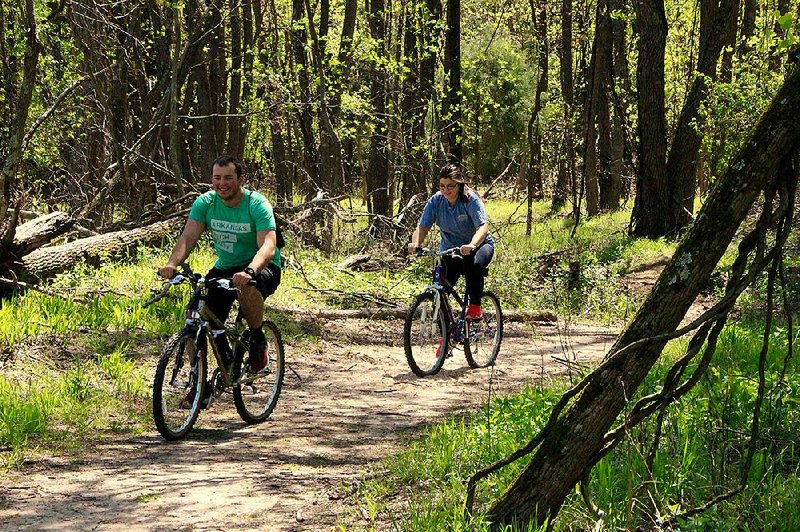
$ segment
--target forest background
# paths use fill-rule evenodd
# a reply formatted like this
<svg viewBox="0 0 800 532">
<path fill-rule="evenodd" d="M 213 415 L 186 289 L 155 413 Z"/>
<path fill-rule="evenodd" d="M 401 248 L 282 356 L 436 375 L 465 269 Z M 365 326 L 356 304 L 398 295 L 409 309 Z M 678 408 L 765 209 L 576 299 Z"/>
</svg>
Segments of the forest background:
<svg viewBox="0 0 800 532">
<path fill-rule="evenodd" d="M 460 160 L 483 197 L 509 203 L 501 209 L 509 226 L 522 223 L 517 214 L 524 211 L 525 236 L 514 242 L 520 249 L 537 245 L 549 258 L 530 262 L 535 269 L 548 261 L 562 270 L 565 286 L 579 277 L 597 287 L 603 284 L 586 265 L 620 255 L 620 241 L 629 247 L 638 237 L 667 238 L 665 253 L 693 222 L 696 210 L 752 137 L 753 126 L 789 77 L 787 54 L 798 44 L 800 4 L 786 0 L 615 1 L 445 2 L 321 1 L 47 2 L 22 0 L 0 3 L 0 113 L 7 118 L 0 126 L 0 264 L 10 287 L 49 281 L 89 257 L 109 258 L 123 252 L 99 237 L 110 234 L 128 243 L 148 243 L 176 230 L 173 222 L 208 185 L 208 169 L 218 154 L 229 153 L 245 160 L 251 186 L 266 191 L 295 246 L 319 250 L 319 257 L 338 257 L 390 242 L 390 249 L 401 249 L 444 162 Z M 616 220 L 610 240 L 596 248 L 616 251 L 584 257 L 574 239 L 578 227 L 602 219 Z M 534 239 L 537 227 L 552 234 L 552 221 L 568 218 L 574 243 L 549 247 Z M 534 302 L 507 286 L 502 296 L 514 307 L 529 308 Z M 26 219 L 50 212 L 46 225 L 18 231 Z M 734 277 L 732 256 L 720 275 Z M 551 301 L 535 300 L 538 306 L 559 307 Z M 776 166 L 797 143 L 789 142 Z M 4 349 L 13 352 L 14 340 L 6 339 Z M 757 226 L 757 207 L 748 218 Z M 764 206 L 772 200 L 765 184 Z M 765 240 L 780 242 L 779 231 Z"/>
</svg>

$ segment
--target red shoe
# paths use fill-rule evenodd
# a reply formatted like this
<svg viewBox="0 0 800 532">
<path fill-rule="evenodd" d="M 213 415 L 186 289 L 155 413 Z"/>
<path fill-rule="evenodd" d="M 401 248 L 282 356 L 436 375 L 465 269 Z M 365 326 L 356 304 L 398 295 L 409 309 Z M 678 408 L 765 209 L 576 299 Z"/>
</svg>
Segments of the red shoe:
<svg viewBox="0 0 800 532">
<path fill-rule="evenodd" d="M 249 359 L 249 365 L 251 373 L 259 373 L 267 366 L 268 360 L 268 344 L 265 340 L 264 342 L 253 342 L 250 344 Z"/>
<path fill-rule="evenodd" d="M 469 304 L 466 314 L 466 319 L 471 319 L 476 320 L 482 318 L 482 310 L 479 305 Z"/>
<path fill-rule="evenodd" d="M 440 341 L 436 351 L 436 358 L 437 360 L 440 356 L 443 343 L 443 338 L 440 338 Z"/>
</svg>

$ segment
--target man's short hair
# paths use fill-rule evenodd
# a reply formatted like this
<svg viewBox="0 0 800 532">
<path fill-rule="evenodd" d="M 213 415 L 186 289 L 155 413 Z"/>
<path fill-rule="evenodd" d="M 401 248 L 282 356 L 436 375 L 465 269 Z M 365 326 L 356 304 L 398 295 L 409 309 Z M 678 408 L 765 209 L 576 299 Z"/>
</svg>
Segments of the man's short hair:
<svg viewBox="0 0 800 532">
<path fill-rule="evenodd" d="M 212 166 L 226 167 L 230 164 L 234 165 L 237 177 L 241 177 L 243 171 L 243 167 L 241 162 L 236 158 L 232 156 L 228 155 L 222 155 L 215 160 Z"/>
</svg>

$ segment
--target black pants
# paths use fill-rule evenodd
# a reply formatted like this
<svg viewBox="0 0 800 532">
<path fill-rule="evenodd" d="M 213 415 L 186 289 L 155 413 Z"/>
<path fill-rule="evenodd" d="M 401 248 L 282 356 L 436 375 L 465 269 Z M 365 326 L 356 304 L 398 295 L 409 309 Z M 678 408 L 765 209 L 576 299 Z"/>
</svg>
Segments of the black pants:
<svg viewBox="0 0 800 532">
<path fill-rule="evenodd" d="M 488 266 L 492 259 L 494 254 L 494 248 L 492 244 L 484 243 L 468 256 L 462 256 L 461 258 L 443 257 L 442 261 L 445 268 L 445 274 L 447 281 L 452 285 L 454 285 L 462 274 L 465 276 L 466 292 L 469 302 L 472 304 L 480 305 L 485 283 L 485 278 L 488 273 Z"/>
<path fill-rule="evenodd" d="M 207 307 L 223 324 L 227 318 L 238 293 L 234 290 L 226 290 L 213 283 L 209 288 L 206 304 Z M 281 268 L 270 262 L 256 277 L 256 288 L 265 299 L 276 291 L 281 279 Z M 247 264 L 237 267 L 225 269 L 212 268 L 207 274 L 206 278 L 230 278 L 236 273 L 243 271 Z"/>
</svg>

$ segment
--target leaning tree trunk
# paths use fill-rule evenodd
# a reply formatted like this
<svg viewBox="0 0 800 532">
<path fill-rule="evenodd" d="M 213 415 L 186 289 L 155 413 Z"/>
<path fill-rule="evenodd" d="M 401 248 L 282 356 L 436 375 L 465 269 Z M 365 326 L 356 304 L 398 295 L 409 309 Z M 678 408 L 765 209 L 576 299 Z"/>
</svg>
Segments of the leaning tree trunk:
<svg viewBox="0 0 800 532">
<path fill-rule="evenodd" d="M 757 197 L 776 175 L 779 165 L 800 146 L 800 123 L 794 116 L 800 107 L 800 69 L 795 69 L 756 126 L 750 138 L 718 183 L 640 310 L 609 352 L 607 368 L 590 380 L 575 401 L 546 434 L 527 467 L 490 509 L 489 516 L 496 528 L 516 522 L 533 522 L 540 525 L 556 517 L 566 497 L 578 482 L 586 476 L 602 451 L 606 434 L 657 360 L 666 341 L 643 341 L 675 330 L 698 293 L 707 283 L 713 271 Z M 619 351 L 637 341 L 642 342 L 624 352 Z"/>
<path fill-rule="evenodd" d="M 715 0 L 706 0 L 716 7 L 711 10 L 705 9 L 701 15 L 712 19 L 701 21 L 701 41 L 698 63 L 698 73 L 693 82 L 680 115 L 665 171 L 674 181 L 674 201 L 669 203 L 673 213 L 671 219 L 675 220 L 677 232 L 689 226 L 692 220 L 696 190 L 696 176 L 702 139 L 701 134 L 705 121 L 700 107 L 707 98 L 711 85 L 717 78 L 717 64 L 726 40 L 725 29 L 729 27 L 731 18 L 735 21 L 738 0 L 723 0 L 717 8 Z"/>
</svg>

